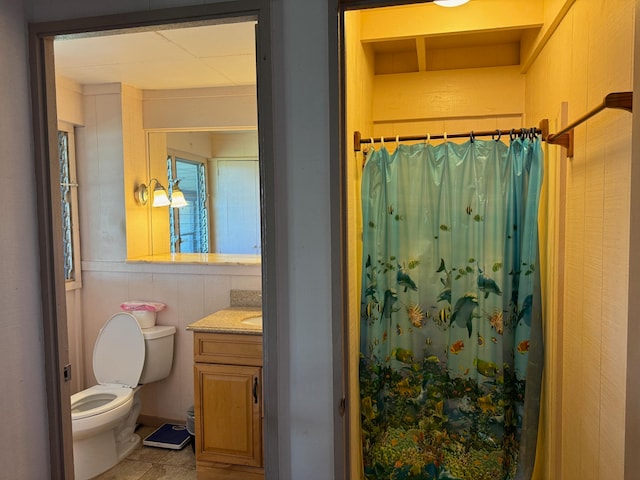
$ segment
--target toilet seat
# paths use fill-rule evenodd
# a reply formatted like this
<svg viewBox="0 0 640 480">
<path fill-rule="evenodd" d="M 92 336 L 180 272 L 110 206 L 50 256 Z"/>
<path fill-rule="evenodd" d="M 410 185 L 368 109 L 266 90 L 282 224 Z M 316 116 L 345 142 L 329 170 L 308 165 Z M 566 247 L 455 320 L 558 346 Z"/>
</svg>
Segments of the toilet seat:
<svg viewBox="0 0 640 480">
<path fill-rule="evenodd" d="M 78 420 L 102 414 L 111 410 L 115 409 L 131 400 L 133 396 L 133 389 L 126 387 L 107 385 L 96 385 L 71 396 L 71 410 L 72 420 Z"/>
<path fill-rule="evenodd" d="M 145 343 L 142 331 L 135 317 L 131 313 L 120 312 L 112 316 L 101 329 L 95 342 L 93 354 L 93 372 L 99 384 L 106 385 L 124 385 L 132 388 L 137 386 L 144 366 L 145 354 Z"/>
<path fill-rule="evenodd" d="M 137 385 L 143 369 L 145 357 L 145 346 L 143 334 L 135 317 L 128 313 L 121 312 L 114 315 L 107 321 L 100 331 L 95 343 L 93 355 L 93 366 L 94 374 L 99 384 L 86 389 L 71 396 L 72 421 L 84 419 L 112 411 L 132 400 L 133 390 Z"/>
</svg>

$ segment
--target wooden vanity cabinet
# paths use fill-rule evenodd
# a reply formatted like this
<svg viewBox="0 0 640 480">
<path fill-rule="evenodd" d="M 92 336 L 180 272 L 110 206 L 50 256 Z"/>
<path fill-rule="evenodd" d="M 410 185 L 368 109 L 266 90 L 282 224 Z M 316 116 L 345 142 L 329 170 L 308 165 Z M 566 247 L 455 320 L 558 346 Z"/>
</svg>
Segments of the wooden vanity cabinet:
<svg viewBox="0 0 640 480">
<path fill-rule="evenodd" d="M 256 335 L 194 332 L 194 336 L 195 414 L 195 445 L 197 476 L 198 480 L 220 479 L 249 480 L 264 479 L 262 437 L 262 335 Z"/>
</svg>

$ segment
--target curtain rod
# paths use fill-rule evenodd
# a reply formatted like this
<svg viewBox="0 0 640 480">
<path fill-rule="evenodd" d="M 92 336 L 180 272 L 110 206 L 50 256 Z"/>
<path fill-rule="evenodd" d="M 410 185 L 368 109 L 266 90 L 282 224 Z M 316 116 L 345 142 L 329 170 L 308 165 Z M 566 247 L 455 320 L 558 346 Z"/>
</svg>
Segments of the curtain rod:
<svg viewBox="0 0 640 480">
<path fill-rule="evenodd" d="M 616 92 L 606 95 L 602 103 L 584 115 L 554 134 L 549 134 L 549 119 L 542 119 L 539 128 L 484 131 L 448 134 L 399 136 L 393 137 L 363 138 L 359 131 L 354 131 L 354 151 L 361 151 L 361 144 L 382 142 L 409 141 L 436 139 L 461 138 L 470 137 L 470 138 L 490 136 L 497 141 L 503 135 L 518 135 L 540 134 L 543 140 L 550 144 L 560 145 L 566 148 L 568 157 L 573 157 L 573 140 L 575 128 L 606 108 L 619 109 L 632 112 L 633 92 Z"/>
<path fill-rule="evenodd" d="M 508 130 L 502 130 L 498 129 L 489 131 L 473 131 L 462 133 L 448 133 L 429 135 L 416 135 L 392 137 L 363 138 L 358 130 L 354 132 L 354 151 L 360 151 L 361 144 L 390 142 L 401 141 L 407 141 L 456 138 L 474 137 L 485 137 L 490 136 L 497 140 L 503 135 L 528 135 L 532 133 L 543 134 L 544 132 L 539 128 L 534 128 L 528 129 L 521 128 Z"/>
</svg>

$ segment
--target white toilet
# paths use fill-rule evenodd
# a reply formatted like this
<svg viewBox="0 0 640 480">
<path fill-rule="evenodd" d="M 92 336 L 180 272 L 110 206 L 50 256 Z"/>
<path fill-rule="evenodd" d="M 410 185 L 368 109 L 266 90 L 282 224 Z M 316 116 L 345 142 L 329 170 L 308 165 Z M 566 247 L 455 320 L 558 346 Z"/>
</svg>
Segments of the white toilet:
<svg viewBox="0 0 640 480">
<path fill-rule="evenodd" d="M 139 395 L 139 385 L 165 379 L 169 374 L 172 366 L 174 337 L 176 330 L 174 326 L 157 326 L 141 329 L 136 317 L 130 313 L 121 312 L 112 316 L 101 329 L 94 347 L 93 360 L 93 371 L 99 384 L 72 395 L 71 402 L 75 480 L 85 480 L 96 476 L 112 467 L 128 455 L 140 443 L 140 438 L 134 432 L 141 405 Z"/>
</svg>

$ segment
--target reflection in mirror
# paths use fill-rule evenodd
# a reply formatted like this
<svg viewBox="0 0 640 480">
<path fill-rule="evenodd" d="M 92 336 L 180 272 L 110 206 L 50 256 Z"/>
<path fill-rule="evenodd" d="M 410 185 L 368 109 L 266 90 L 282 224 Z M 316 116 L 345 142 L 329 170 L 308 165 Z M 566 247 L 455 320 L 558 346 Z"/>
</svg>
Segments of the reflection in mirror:
<svg viewBox="0 0 640 480">
<path fill-rule="evenodd" d="M 170 230 L 170 245 L 171 253 L 209 253 L 210 249 L 209 240 L 209 225 L 206 162 L 184 158 L 188 155 L 169 154 L 167 158 L 167 165 L 169 181 L 169 194 L 173 200 L 178 184 L 186 203 L 182 208 L 169 208 Z"/>
<path fill-rule="evenodd" d="M 229 132 L 223 131 L 188 131 L 154 132 L 147 134 L 149 173 L 168 179 L 169 193 L 177 182 L 187 201 L 187 206 L 180 208 L 154 208 L 151 212 L 152 255 L 187 253 L 247 255 L 260 257 L 260 210 L 258 154 L 258 139 L 256 131 Z"/>
</svg>

